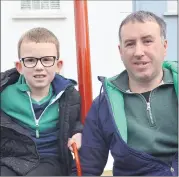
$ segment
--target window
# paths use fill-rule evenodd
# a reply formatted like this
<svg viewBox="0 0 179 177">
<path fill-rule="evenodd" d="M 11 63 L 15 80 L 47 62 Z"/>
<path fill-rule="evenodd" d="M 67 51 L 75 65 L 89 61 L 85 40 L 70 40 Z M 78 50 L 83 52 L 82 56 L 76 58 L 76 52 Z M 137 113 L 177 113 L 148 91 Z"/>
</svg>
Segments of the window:
<svg viewBox="0 0 179 177">
<path fill-rule="evenodd" d="M 15 13 L 14 13 L 12 18 L 15 19 L 35 19 L 39 19 L 56 18 L 64 19 L 66 18 L 64 14 L 62 12 L 61 3 L 62 5 L 62 0 L 22 0 L 18 1 L 14 1 L 14 4 L 16 7 Z"/>
<path fill-rule="evenodd" d="M 167 3 L 167 10 L 164 15 L 177 15 L 178 13 L 177 8 L 177 4 L 178 4 L 177 0 L 168 0 Z"/>
<path fill-rule="evenodd" d="M 47 10 L 60 9 L 60 0 L 21 0 L 21 10 Z"/>
</svg>

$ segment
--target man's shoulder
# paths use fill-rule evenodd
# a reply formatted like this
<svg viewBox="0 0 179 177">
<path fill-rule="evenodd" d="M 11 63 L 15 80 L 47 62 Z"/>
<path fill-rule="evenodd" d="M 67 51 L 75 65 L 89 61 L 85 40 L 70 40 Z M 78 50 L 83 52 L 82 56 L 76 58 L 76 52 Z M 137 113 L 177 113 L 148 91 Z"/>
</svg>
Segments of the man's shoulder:
<svg viewBox="0 0 179 177">
<path fill-rule="evenodd" d="M 102 113 L 107 111 L 108 109 L 108 105 L 106 97 L 104 92 L 102 92 L 95 98 L 94 99 L 92 103 L 91 108 L 91 109 L 95 109 L 97 112 L 101 112 Z"/>
</svg>

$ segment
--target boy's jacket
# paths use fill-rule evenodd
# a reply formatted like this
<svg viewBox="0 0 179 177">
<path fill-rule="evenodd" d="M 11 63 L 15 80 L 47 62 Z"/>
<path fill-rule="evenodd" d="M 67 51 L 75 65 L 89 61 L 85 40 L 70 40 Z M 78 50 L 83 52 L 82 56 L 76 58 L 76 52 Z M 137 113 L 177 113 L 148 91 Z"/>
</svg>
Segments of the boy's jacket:
<svg viewBox="0 0 179 177">
<path fill-rule="evenodd" d="M 37 166 L 40 161 L 40 159 L 35 143 L 32 139 L 28 130 L 18 124 L 14 120 L 13 122 L 13 117 L 11 117 L 6 114 L 1 110 L 1 165 L 4 165 L 13 170 L 19 175 L 25 175 L 30 171 Z M 71 170 L 71 166 L 72 158 L 71 153 L 67 147 L 68 138 L 77 133 L 81 132 L 83 127 L 80 121 L 80 96 L 76 89 L 74 88 L 75 84 L 70 84 L 66 89 L 62 95 L 59 100 L 59 124 L 58 122 L 59 130 L 59 139 L 58 143 L 61 168 L 63 172 L 63 175 L 69 175 Z M 19 77 L 19 74 L 16 69 L 11 69 L 1 74 L 1 92 L 9 85 L 13 84 L 17 82 Z M 62 80 L 67 80 L 61 76 L 61 77 Z M 13 94 L 12 97 L 13 100 Z"/>
</svg>

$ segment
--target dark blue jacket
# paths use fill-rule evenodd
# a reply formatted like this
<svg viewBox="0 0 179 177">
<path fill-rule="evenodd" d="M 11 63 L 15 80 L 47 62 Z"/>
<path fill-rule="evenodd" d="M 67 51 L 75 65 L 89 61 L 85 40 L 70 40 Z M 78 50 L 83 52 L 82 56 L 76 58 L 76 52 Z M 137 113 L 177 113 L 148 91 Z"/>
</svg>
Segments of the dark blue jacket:
<svg viewBox="0 0 179 177">
<path fill-rule="evenodd" d="M 97 176 L 101 175 L 107 162 L 108 154 L 110 149 L 112 155 L 114 159 L 113 170 L 113 175 L 116 176 L 178 176 L 178 151 L 173 157 L 172 164 L 170 165 L 144 152 L 137 151 L 132 148 L 130 148 L 122 138 L 120 134 L 114 121 L 112 110 L 110 105 L 108 96 L 103 82 L 104 90 L 93 102 L 86 119 L 83 131 L 82 142 L 82 146 L 79 152 L 83 176 Z M 74 161 L 72 171 L 72 175 L 76 175 L 76 166 Z"/>
</svg>

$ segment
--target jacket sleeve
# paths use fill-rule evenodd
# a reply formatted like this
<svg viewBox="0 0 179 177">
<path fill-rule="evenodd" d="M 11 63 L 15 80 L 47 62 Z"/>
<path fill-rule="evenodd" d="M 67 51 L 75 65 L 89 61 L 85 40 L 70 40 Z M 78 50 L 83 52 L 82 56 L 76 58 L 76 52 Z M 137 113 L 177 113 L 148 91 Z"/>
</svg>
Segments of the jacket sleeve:
<svg viewBox="0 0 179 177">
<path fill-rule="evenodd" d="M 94 101 L 88 114 L 86 118 L 84 128 L 82 134 L 82 146 L 79 152 L 80 159 L 82 171 L 82 175 L 85 176 L 99 176 L 102 174 L 108 158 L 109 148 L 106 143 L 102 129 L 102 124 L 99 123 L 98 118 L 98 107 Z M 74 176 L 77 175 L 77 171 L 75 161 L 73 161 L 72 170 L 72 174 L 70 175 Z"/>
<path fill-rule="evenodd" d="M 71 126 L 71 136 L 72 136 L 77 133 L 81 133 L 83 129 L 83 124 L 81 122 L 81 100 L 79 92 L 74 88 L 73 89 L 70 95 L 70 99 L 71 109 L 69 110 L 70 112 L 70 114 L 73 119 L 70 123 L 71 124 L 70 128 Z"/>
</svg>

